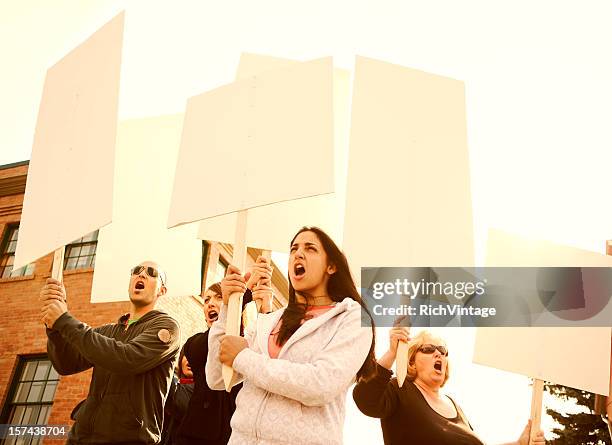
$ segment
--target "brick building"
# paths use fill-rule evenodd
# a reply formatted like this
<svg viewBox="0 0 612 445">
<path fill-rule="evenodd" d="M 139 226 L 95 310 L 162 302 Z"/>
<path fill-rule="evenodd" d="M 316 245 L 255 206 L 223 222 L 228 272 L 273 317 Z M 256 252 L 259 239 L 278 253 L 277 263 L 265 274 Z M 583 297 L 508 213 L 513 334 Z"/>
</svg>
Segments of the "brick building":
<svg viewBox="0 0 612 445">
<path fill-rule="evenodd" d="M 39 292 L 51 273 L 53 258 L 52 253 L 19 270 L 13 270 L 12 267 L 29 163 L 25 162 L 0 166 L 0 400 L 1 404 L 0 423 L 45 424 L 51 425 L 70 424 L 70 414 L 75 405 L 86 397 L 92 370 L 70 376 L 59 376 L 51 367 L 46 354 L 46 334 L 40 318 Z M 92 326 L 97 326 L 115 321 L 128 310 L 129 302 L 90 303 L 90 294 L 95 261 L 97 233 L 92 233 L 65 247 L 64 279 L 70 312 L 80 320 Z M 206 329 L 200 296 L 162 297 L 157 305 L 176 318 L 180 323 L 183 343 L 189 336 Z M 203 288 L 220 279 L 231 259 L 232 245 L 202 241 L 202 282 Z M 277 298 L 274 303 L 277 308 L 286 302 L 288 290 L 287 279 L 275 268 L 272 282 Z M 260 252 L 249 248 L 247 263 L 251 264 Z M 60 443 L 56 439 L 45 443 Z M 126 271 L 126 285 L 130 274 Z"/>
</svg>

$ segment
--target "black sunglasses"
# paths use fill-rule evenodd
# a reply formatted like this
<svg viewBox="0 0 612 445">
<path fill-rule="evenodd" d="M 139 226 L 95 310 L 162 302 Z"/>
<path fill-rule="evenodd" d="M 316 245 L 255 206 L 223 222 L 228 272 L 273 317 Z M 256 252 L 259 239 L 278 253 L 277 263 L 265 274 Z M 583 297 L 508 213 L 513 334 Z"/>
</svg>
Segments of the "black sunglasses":
<svg viewBox="0 0 612 445">
<path fill-rule="evenodd" d="M 427 344 L 423 344 L 419 349 L 419 351 L 424 353 L 427 354 L 433 354 L 437 349 L 443 356 L 448 356 L 448 350 L 445 346 L 439 345 Z"/>
<path fill-rule="evenodd" d="M 165 280 L 162 274 L 155 268 L 151 266 L 147 266 L 139 265 L 134 267 L 131 271 L 131 275 L 136 275 L 140 274 L 143 270 L 145 270 L 147 275 L 151 277 L 156 278 L 159 276 L 163 286 L 165 282 Z"/>
</svg>

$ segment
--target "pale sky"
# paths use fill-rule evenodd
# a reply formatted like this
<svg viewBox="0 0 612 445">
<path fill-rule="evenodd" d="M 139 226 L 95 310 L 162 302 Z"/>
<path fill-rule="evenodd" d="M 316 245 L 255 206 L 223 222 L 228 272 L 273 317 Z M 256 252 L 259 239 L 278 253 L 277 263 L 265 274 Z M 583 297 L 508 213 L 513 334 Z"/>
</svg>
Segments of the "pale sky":
<svg viewBox="0 0 612 445">
<path fill-rule="evenodd" d="M 612 152 L 612 85 L 610 5 L 607 1 L 560 2 L 556 1 L 389 1 L 203 1 L 185 2 L 129 1 L 34 1 L 0 2 L 0 52 L 3 56 L 0 87 L 0 165 L 29 159 L 45 70 L 125 7 L 126 17 L 119 114 L 121 119 L 183 112 L 186 98 L 232 81 L 241 51 L 303 60 L 332 55 L 337 66 L 352 70 L 354 55 L 362 55 L 465 81 L 475 230 L 481 255 L 488 227 L 496 227 L 521 235 L 546 239 L 603 253 L 605 240 L 612 239 L 612 209 L 609 205 Z M 454 329 L 441 334 L 448 340 L 456 370 L 447 390 L 461 403 L 480 437 L 493 444 L 516 439 L 529 414 L 530 393 L 526 378 L 471 364 L 474 332 Z M 345 443 L 381 443 L 378 421 L 369 422 L 349 404 Z M 386 330 L 380 330 L 378 344 L 386 345 Z"/>
</svg>

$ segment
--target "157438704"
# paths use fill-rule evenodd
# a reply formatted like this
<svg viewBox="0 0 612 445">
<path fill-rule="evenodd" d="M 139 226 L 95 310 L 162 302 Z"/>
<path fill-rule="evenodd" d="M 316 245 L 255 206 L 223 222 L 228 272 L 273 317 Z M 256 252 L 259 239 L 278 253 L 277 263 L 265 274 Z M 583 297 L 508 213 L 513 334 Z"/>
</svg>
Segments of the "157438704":
<svg viewBox="0 0 612 445">
<path fill-rule="evenodd" d="M 20 438 L 44 438 L 63 439 L 67 438 L 68 433 L 70 430 L 70 425 L 48 425 L 26 424 L 0 424 L 0 439 Z"/>
</svg>

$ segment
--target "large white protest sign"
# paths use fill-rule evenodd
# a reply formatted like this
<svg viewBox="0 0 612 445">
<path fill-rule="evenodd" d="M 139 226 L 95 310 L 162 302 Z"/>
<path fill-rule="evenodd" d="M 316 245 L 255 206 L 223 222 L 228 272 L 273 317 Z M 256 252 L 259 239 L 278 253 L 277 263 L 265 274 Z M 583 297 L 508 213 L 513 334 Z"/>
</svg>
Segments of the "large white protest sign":
<svg viewBox="0 0 612 445">
<path fill-rule="evenodd" d="M 187 106 L 168 225 L 170 227 L 269 204 L 333 192 L 333 129 L 332 62 L 330 57 L 267 71 L 253 78 L 241 80 L 189 99 Z M 210 193 L 204 199 L 192 200 L 194 191 L 200 187 L 206 190 L 218 189 L 220 193 Z"/>
<path fill-rule="evenodd" d="M 117 157 L 115 179 L 114 215 L 113 223 L 100 230 L 92 288 L 92 301 L 98 302 L 107 301 L 128 300 L 129 269 L 146 260 L 157 262 L 166 271 L 168 296 L 200 295 L 201 284 L 202 244 L 196 237 L 197 226 L 187 225 L 169 231 L 166 226 L 173 180 L 173 169 L 168 167 L 176 164 L 183 120 L 183 114 L 128 120 L 119 123 L 117 134 Z M 193 200 L 206 199 L 204 194 L 200 196 L 194 195 Z"/>
<path fill-rule="evenodd" d="M 322 228 L 340 244 L 342 237 L 342 224 L 344 209 L 346 182 L 346 170 L 348 155 L 349 90 L 349 72 L 335 68 L 333 78 L 334 158 L 334 183 L 335 192 L 331 194 L 278 203 L 249 210 L 246 238 L 247 245 L 282 252 L 288 251 L 290 238 L 303 226 L 316 226 Z M 241 56 L 236 78 L 243 79 L 263 73 L 272 69 L 282 68 L 299 62 L 273 57 L 245 53 Z M 236 224 L 237 214 L 230 214 L 204 220 L 200 224 L 198 238 L 233 243 Z M 300 168 L 297 163 L 294 168 Z"/>
<path fill-rule="evenodd" d="M 467 147 L 464 85 L 460 81 L 358 56 L 356 63 L 352 109 L 346 213 L 344 224 L 344 247 L 355 274 L 364 266 L 471 266 L 473 262 L 473 230 L 468 151 Z"/>
<path fill-rule="evenodd" d="M 476 337 L 474 362 L 480 364 L 571 387 L 605 395 L 609 394 L 610 348 L 610 328 L 596 328 L 592 327 L 576 328 L 548 328 L 536 327 L 518 328 L 478 328 Z"/>
<path fill-rule="evenodd" d="M 14 267 L 19 268 L 111 222 L 112 216 L 113 174 L 124 13 L 118 15 L 48 70 L 39 111 L 28 174 Z"/>
<path fill-rule="evenodd" d="M 358 57 L 356 61 L 352 111 L 346 209 L 343 246 L 355 276 L 360 277 L 360 267 L 403 266 L 471 266 L 473 262 L 473 230 L 468 151 L 467 144 L 464 88 L 463 82 L 379 61 Z M 397 365 L 398 381 L 402 384 L 406 374 L 407 344 L 400 344 Z"/>
<path fill-rule="evenodd" d="M 481 328 L 477 330 L 474 358 L 474 362 L 480 364 L 575 388 L 606 395 L 609 393 L 610 374 L 610 327 L 554 328 L 515 327 L 513 328 Z M 532 240 L 493 230 L 489 234 L 487 249 L 487 266 L 573 267 L 606 267 L 612 265 L 612 257 L 546 241 Z"/>
</svg>

